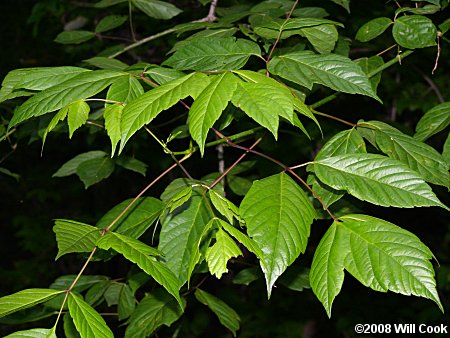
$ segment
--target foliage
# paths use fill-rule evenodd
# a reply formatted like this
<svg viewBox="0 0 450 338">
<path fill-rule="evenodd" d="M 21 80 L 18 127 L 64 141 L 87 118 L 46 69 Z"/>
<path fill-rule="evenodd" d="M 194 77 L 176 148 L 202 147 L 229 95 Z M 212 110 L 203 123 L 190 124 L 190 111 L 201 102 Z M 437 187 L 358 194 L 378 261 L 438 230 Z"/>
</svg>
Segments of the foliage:
<svg viewBox="0 0 450 338">
<path fill-rule="evenodd" d="M 12 152 L 0 159 L 6 166 L 20 156 L 12 151 L 46 155 L 37 165 L 16 174 L 14 165 L 0 169 L 0 180 L 8 180 L 8 187 L 18 187 L 26 174 L 38 176 L 39 165 L 56 186 L 54 203 L 65 200 L 62 212 L 42 214 L 44 225 L 54 218 L 58 262 L 70 262 L 48 288 L 37 289 L 16 282 L 14 289 L 25 289 L 0 298 L 0 324 L 19 324 L 27 331 L 5 329 L 11 337 L 101 337 L 196 336 L 206 335 L 251 337 L 307 336 L 309 315 L 293 318 L 292 310 L 274 326 L 273 314 L 298 305 L 297 299 L 310 304 L 318 317 L 328 314 L 327 323 L 345 311 L 344 300 L 353 307 L 353 295 L 373 295 L 371 290 L 363 289 L 355 281 L 372 290 L 425 298 L 435 303 L 420 302 L 430 314 L 423 319 L 441 322 L 448 304 L 450 273 L 450 229 L 445 228 L 449 184 L 450 122 L 450 101 L 441 91 L 450 85 L 440 64 L 448 55 L 448 1 L 391 2 L 383 6 L 346 1 L 309 2 L 270 0 L 260 2 L 125 0 L 80 1 L 73 4 L 56 4 L 51 0 L 40 0 L 29 19 L 40 27 L 44 8 L 53 8 L 56 18 L 67 9 L 71 18 L 53 38 L 74 61 L 63 65 L 20 68 L 5 74 L 0 91 L 2 149 L 11 145 Z M 350 335 L 358 318 L 350 317 L 334 330 Z M 415 230 L 414 216 L 424 212 L 426 232 Z M 25 236 L 33 236 L 32 217 L 19 220 L 26 227 Z M 212 330 L 204 319 L 217 320 L 225 328 Z M 391 294 L 384 301 L 414 302 Z M 34 253 L 45 248 L 44 242 L 34 241 Z M 86 191 L 68 177 L 76 173 Z M 436 256 L 440 262 L 437 279 L 432 261 Z M 46 156 L 63 153 L 68 161 Z M 344 284 L 345 271 L 355 278 Z M 314 329 L 317 336 L 334 334 Z M 126 40 L 127 45 L 107 41 Z M 359 322 L 375 322 L 372 317 Z"/>
</svg>

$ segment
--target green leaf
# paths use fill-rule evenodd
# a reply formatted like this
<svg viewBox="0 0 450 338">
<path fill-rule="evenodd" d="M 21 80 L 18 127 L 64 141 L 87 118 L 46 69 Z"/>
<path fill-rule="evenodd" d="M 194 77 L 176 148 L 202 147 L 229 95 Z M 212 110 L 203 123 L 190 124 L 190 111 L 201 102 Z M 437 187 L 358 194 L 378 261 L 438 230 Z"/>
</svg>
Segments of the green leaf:
<svg viewBox="0 0 450 338">
<path fill-rule="evenodd" d="M 386 206 L 404 207 L 425 206 L 439 206 L 447 209 L 447 207 L 440 202 L 429 187 L 419 175 L 404 164 L 397 160 L 379 155 L 371 154 L 349 154 L 330 157 L 314 163 L 314 170 L 317 176 L 322 182 L 331 187 L 338 190 L 345 190 L 352 195 L 360 199 L 377 205 Z"/>
<path fill-rule="evenodd" d="M 95 5 L 96 8 L 104 8 L 108 7 L 121 3 L 127 2 L 130 0 L 102 0 L 98 2 Z"/>
<path fill-rule="evenodd" d="M 64 333 L 66 337 L 67 338 L 80 338 L 80 336 L 74 324 L 69 312 L 68 312 L 64 315 L 63 319 L 64 325 L 63 324 L 64 329 Z"/>
<path fill-rule="evenodd" d="M 0 318 L 17 311 L 25 309 L 46 301 L 53 298 L 58 295 L 65 291 L 63 291 L 48 289 L 26 289 L 10 295 L 6 296 L 0 298 Z"/>
<path fill-rule="evenodd" d="M 445 129 L 449 126 L 450 122 L 450 102 L 444 102 L 434 107 L 426 112 L 419 121 L 416 127 L 414 138 L 420 141 L 424 141 L 433 135 Z"/>
<path fill-rule="evenodd" d="M 118 318 L 119 320 L 123 320 L 127 318 L 132 314 L 135 309 L 136 305 L 136 301 L 133 294 L 132 290 L 129 285 L 124 284 L 119 295 L 118 306 Z"/>
<path fill-rule="evenodd" d="M 189 130 L 192 137 L 198 144 L 202 157 L 204 153 L 204 145 L 206 140 L 207 134 L 209 130 L 219 118 L 229 101 L 231 100 L 240 80 L 233 74 L 229 72 L 226 72 L 220 75 L 210 77 L 211 80 L 207 87 L 200 93 L 193 103 L 189 112 Z"/>
<path fill-rule="evenodd" d="M 255 281 L 262 277 L 261 271 L 260 271 L 259 267 L 251 267 L 242 270 L 238 273 L 237 273 L 233 279 L 233 283 L 236 284 L 241 285 L 245 285 L 247 286 L 254 281 Z"/>
<path fill-rule="evenodd" d="M 104 338 L 113 338 L 114 336 L 112 332 L 98 312 L 97 312 L 87 303 L 79 296 L 70 292 L 68 299 L 68 305 L 70 314 L 73 320 L 75 326 L 81 337 L 82 338 L 89 338 L 93 337 Z"/>
<path fill-rule="evenodd" d="M 236 331 L 239 330 L 240 324 L 240 318 L 236 311 L 230 307 L 230 306 L 220 299 L 198 288 L 197 288 L 195 292 L 195 296 L 198 301 L 207 306 L 215 313 L 219 320 L 221 324 L 227 328 L 232 332 L 234 337 L 236 336 Z"/>
<path fill-rule="evenodd" d="M 94 57 L 84 60 L 83 61 L 83 62 L 101 69 L 114 70 L 123 70 L 129 67 L 128 65 L 116 59 L 106 57 L 96 56 L 98 57 Z"/>
<path fill-rule="evenodd" d="M 144 73 L 147 74 L 155 81 L 160 85 L 162 85 L 173 80 L 175 80 L 182 77 L 186 75 L 186 74 L 177 70 L 169 68 L 161 67 L 154 67 L 145 71 Z"/>
<path fill-rule="evenodd" d="M 69 139 L 73 136 L 74 131 L 83 125 L 84 125 L 88 118 L 90 109 L 89 105 L 83 100 L 79 100 L 72 103 L 63 109 L 67 109 L 67 114 L 69 129 Z"/>
<path fill-rule="evenodd" d="M 132 4 L 149 16 L 156 19 L 162 19 L 167 20 L 172 18 L 183 11 L 172 4 L 166 1 L 150 0 L 131 0 Z"/>
<path fill-rule="evenodd" d="M 296 266 L 291 266 L 282 276 L 279 280 L 280 284 L 294 291 L 302 292 L 305 289 L 309 289 L 310 287 L 309 277 L 310 269 L 305 268 Z"/>
<path fill-rule="evenodd" d="M 324 24 L 312 27 L 306 27 L 301 30 L 302 33 L 312 45 L 316 51 L 322 54 L 326 54 L 330 53 L 334 50 L 336 43 L 338 39 L 338 32 L 334 24 Z"/>
<path fill-rule="evenodd" d="M 9 128 L 27 119 L 60 109 L 75 101 L 85 99 L 100 92 L 120 77 L 128 74 L 116 71 L 97 70 L 96 71 L 84 72 L 75 76 L 56 86 L 51 87 L 33 96 L 17 109 L 9 125 Z"/>
<path fill-rule="evenodd" d="M 150 255 L 156 256 L 161 254 L 160 251 L 130 237 L 116 233 L 109 232 L 96 243 L 98 247 L 106 250 L 111 248 L 123 255 L 127 259 L 136 264 L 144 271 L 155 279 L 155 281 L 161 285 L 172 295 L 177 299 L 178 303 L 182 306 L 182 302 L 179 293 L 179 287 L 177 278 L 166 265 Z"/>
<path fill-rule="evenodd" d="M 208 194 L 213 205 L 219 213 L 227 219 L 229 223 L 233 224 L 233 218 L 236 218 L 239 222 L 241 219 L 239 215 L 239 209 L 230 201 L 220 194 L 213 190 L 208 190 Z"/>
<path fill-rule="evenodd" d="M 6 91 L 11 92 L 17 89 L 40 90 L 44 90 L 64 82 L 82 73 L 89 72 L 89 70 L 87 69 L 76 67 L 70 67 L 66 66 L 64 67 L 47 67 L 31 68 L 17 69 L 9 72 L 3 80 L 2 83 L 2 87 L 1 92 Z"/>
<path fill-rule="evenodd" d="M 394 39 L 400 46 L 411 49 L 428 47 L 436 45 L 437 29 L 431 20 L 421 15 L 412 15 L 408 16 L 402 16 L 394 21 L 393 32 Z"/>
<path fill-rule="evenodd" d="M 426 5 L 422 7 L 404 7 L 398 8 L 395 12 L 395 16 L 397 16 L 402 13 L 406 12 L 415 14 L 419 14 L 426 15 L 433 14 L 441 10 L 441 8 L 439 4 L 437 5 Z"/>
<path fill-rule="evenodd" d="M 323 55 L 317 55 L 309 51 L 300 51 L 275 57 L 268 63 L 268 70 L 273 74 L 277 75 L 311 89 L 314 83 L 322 84 L 334 90 L 352 94 L 359 94 L 366 95 L 379 100 L 372 88 L 366 74 L 362 71 L 360 67 L 347 58 L 340 55 L 333 54 Z"/>
<path fill-rule="evenodd" d="M 223 274 L 228 272 L 227 265 L 228 260 L 235 257 L 242 255 L 241 251 L 237 245 L 225 231 L 220 228 L 216 234 L 216 240 L 215 244 L 207 249 L 205 256 L 211 274 L 216 276 L 219 280 Z"/>
<path fill-rule="evenodd" d="M 131 157 L 128 157 L 122 156 L 118 158 L 117 158 L 115 162 L 116 164 L 121 166 L 126 169 L 136 172 L 144 176 L 146 175 L 146 172 L 148 165 L 143 162 Z"/>
<path fill-rule="evenodd" d="M 227 175 L 227 182 L 230 188 L 233 192 L 234 193 L 239 196 L 243 196 L 247 193 L 250 188 L 252 184 L 252 181 L 246 178 L 241 177 L 233 175 L 229 175 L 228 177 Z"/>
<path fill-rule="evenodd" d="M 70 31 L 64 31 L 58 34 L 54 40 L 56 42 L 62 44 L 79 44 L 87 41 L 95 37 L 95 33 L 90 31 L 80 30 L 74 30 Z"/>
<path fill-rule="evenodd" d="M 109 89 L 107 93 L 106 99 L 109 100 L 115 101 L 126 104 L 134 100 L 144 94 L 144 91 L 141 84 L 135 77 L 131 76 L 126 76 L 128 77 L 123 77 L 114 82 Z"/>
<path fill-rule="evenodd" d="M 96 33 L 103 33 L 103 32 L 111 30 L 118 27 L 122 25 L 128 20 L 128 16 L 116 15 L 109 15 L 100 20 L 100 22 L 96 25 L 95 30 Z"/>
<path fill-rule="evenodd" d="M 358 129 L 369 141 L 384 153 L 390 157 L 399 160 L 412 169 L 419 173 L 423 180 L 439 185 L 448 186 L 450 177 L 448 170 L 448 166 L 444 158 L 432 147 L 418 140 L 403 133 L 391 126 L 379 121 L 360 122 Z"/>
<path fill-rule="evenodd" d="M 121 134 L 120 125 L 121 121 L 122 113 L 124 106 L 120 104 L 112 104 L 106 106 L 104 110 L 104 114 L 103 114 L 105 122 L 105 128 L 110 139 L 112 148 L 111 152 L 111 156 L 114 156 L 117 145 L 121 138 Z"/>
<path fill-rule="evenodd" d="M 236 39 L 232 37 L 216 38 L 210 37 L 208 38 L 196 39 L 190 43 L 180 48 L 168 59 L 162 65 L 167 65 L 180 70 L 189 69 L 202 71 L 209 70 L 232 70 L 242 68 L 247 62 L 251 55 L 259 56 L 261 51 L 258 45 L 251 41 L 243 39 Z"/>
<path fill-rule="evenodd" d="M 284 172 L 264 179 L 255 181 L 240 206 L 240 212 L 246 223 L 249 236 L 255 241 L 262 251 L 263 255 L 260 264 L 266 278 L 267 290 L 269 298 L 275 281 L 298 256 L 305 251 L 310 231 L 310 226 L 316 215 L 314 208 L 303 190 Z"/>
<path fill-rule="evenodd" d="M 59 122 L 64 120 L 66 118 L 68 111 L 68 106 L 66 106 L 58 111 L 52 119 L 48 125 L 43 135 L 42 140 L 43 138 L 42 151 L 44 147 L 44 146 L 48 133 L 49 133 L 57 126 Z"/>
<path fill-rule="evenodd" d="M 146 295 L 139 303 L 135 310 L 131 315 L 125 334 L 125 338 L 144 338 L 149 336 L 158 328 L 163 325 L 169 326 L 181 317 L 185 305 L 185 301 L 183 298 L 183 310 L 178 306 L 173 297 L 160 288 L 154 290 Z"/>
<path fill-rule="evenodd" d="M 381 76 L 382 72 L 379 72 L 374 75 L 373 76 L 373 72 L 377 70 L 380 67 L 384 65 L 383 57 L 376 55 L 373 56 L 368 58 L 362 58 L 355 60 L 355 61 L 370 78 L 370 82 L 374 91 L 376 92 L 379 83 L 381 79 Z"/>
<path fill-rule="evenodd" d="M 197 97 L 208 84 L 208 77 L 201 73 L 192 73 L 181 78 L 168 82 L 161 86 L 153 89 L 126 105 L 122 112 L 121 123 L 121 131 L 122 135 L 120 153 L 131 136 L 138 130 L 146 124 L 150 123 L 158 114 L 164 110 L 168 109 L 174 105 L 180 100 L 188 96 Z"/>
<path fill-rule="evenodd" d="M 90 152 L 83 153 L 76 156 L 67 162 L 61 167 L 60 167 L 56 173 L 54 173 L 52 177 L 63 177 L 75 174 L 77 169 L 80 164 L 86 161 L 93 159 L 97 159 L 106 157 L 108 155 L 102 151 L 88 151 Z"/>
<path fill-rule="evenodd" d="M 279 119 L 278 115 L 289 117 L 293 117 L 293 108 L 292 95 L 289 93 L 274 86 L 264 84 L 252 83 L 242 83 L 236 91 L 232 99 L 233 104 L 244 111 L 244 112 L 258 123 L 271 131 L 275 138 L 277 138 Z"/>
<path fill-rule="evenodd" d="M 226 222 L 222 220 L 220 220 L 220 226 L 229 234 L 233 237 L 251 252 L 255 254 L 257 258 L 261 260 L 264 258 L 264 254 L 256 242 L 245 234 L 243 233 Z"/>
<path fill-rule="evenodd" d="M 450 167 L 450 133 L 449 133 L 443 147 L 443 151 L 442 155 L 443 157 L 446 161 L 449 167 Z"/>
<path fill-rule="evenodd" d="M 99 275 L 83 275 L 78 278 L 77 282 L 74 287 L 73 290 L 77 292 L 82 292 L 89 288 L 98 283 L 102 283 L 109 280 L 109 278 L 105 276 Z M 50 286 L 51 289 L 62 290 L 67 290 L 77 277 L 77 275 L 65 275 L 57 278 Z"/>
<path fill-rule="evenodd" d="M 380 35 L 393 23 L 392 20 L 386 17 L 379 17 L 369 21 L 359 28 L 356 35 L 355 39 L 362 42 L 366 42 L 372 40 Z"/>
<path fill-rule="evenodd" d="M 76 169 L 76 173 L 84 184 L 86 189 L 90 186 L 103 180 L 109 177 L 113 172 L 115 167 L 114 162 L 111 158 L 107 157 L 101 158 L 96 158 L 85 161 L 79 164 Z"/>
<path fill-rule="evenodd" d="M 333 2 L 339 5 L 345 9 L 346 9 L 347 12 L 350 13 L 350 0 L 330 0 Z"/>
<path fill-rule="evenodd" d="M 168 212 L 172 212 L 177 208 L 189 201 L 192 195 L 192 186 L 188 186 L 180 191 L 168 202 L 166 207 L 171 209 Z"/>
<path fill-rule="evenodd" d="M 316 250 L 311 269 L 311 285 L 314 292 L 324 305 L 329 316 L 331 312 L 331 305 L 335 297 L 339 293 L 344 277 L 344 268 L 364 285 L 378 291 L 385 292 L 389 290 L 400 294 L 420 296 L 433 300 L 439 307 L 443 311 L 436 288 L 433 266 L 429 261 L 433 256 L 430 250 L 413 234 L 389 222 L 365 215 L 347 215 L 340 218 L 340 222 L 334 222 L 327 232 Z"/>
<path fill-rule="evenodd" d="M 98 228 L 82 223 L 69 220 L 57 219 L 53 228 L 54 234 L 55 232 L 58 246 L 58 253 L 55 259 L 56 260 L 65 254 L 79 252 L 89 252 L 94 249 L 96 241 L 100 236 L 100 232 Z"/>
<path fill-rule="evenodd" d="M 172 217 L 167 217 L 163 220 L 160 235 L 159 249 L 165 254 L 165 258 L 168 266 L 178 278 L 179 286 L 182 286 L 188 279 L 189 266 L 192 265 L 191 260 L 195 261 L 199 258 L 195 255 L 196 249 L 195 244 L 199 242 L 204 230 L 213 216 L 207 203 L 206 197 L 200 192 L 194 190 L 189 206 L 182 212 Z"/>
<path fill-rule="evenodd" d="M 295 17 L 316 18 L 321 18 L 329 16 L 329 14 L 324 8 L 318 7 L 300 7 L 302 8 L 297 8 L 293 11 L 292 16 Z"/>
<path fill-rule="evenodd" d="M 28 338 L 26 337 L 33 338 L 56 338 L 55 329 L 56 328 L 48 329 L 41 329 L 37 328 L 39 329 L 33 329 L 21 331 L 16 332 L 4 337 L 5 338 Z"/>
<path fill-rule="evenodd" d="M 333 222 L 333 223 L 322 238 L 315 252 L 310 272 L 310 284 L 313 291 L 316 296 L 323 305 L 329 317 L 331 317 L 331 312 L 332 304 L 335 298 L 339 293 L 342 287 L 344 279 L 344 260 L 350 249 L 344 233 L 338 230 L 339 223 Z"/>
<path fill-rule="evenodd" d="M 363 139 L 357 130 L 353 128 L 353 129 L 342 131 L 335 135 L 329 140 L 325 144 L 318 153 L 315 158 L 316 161 L 338 155 L 360 153 L 366 153 L 366 147 Z M 311 175 L 308 179 L 308 183 L 313 185 L 312 186 L 313 191 L 319 196 L 327 208 L 333 203 L 340 199 L 345 194 L 341 191 L 339 191 L 327 186 L 318 180 L 317 180 L 315 175 Z"/>
</svg>

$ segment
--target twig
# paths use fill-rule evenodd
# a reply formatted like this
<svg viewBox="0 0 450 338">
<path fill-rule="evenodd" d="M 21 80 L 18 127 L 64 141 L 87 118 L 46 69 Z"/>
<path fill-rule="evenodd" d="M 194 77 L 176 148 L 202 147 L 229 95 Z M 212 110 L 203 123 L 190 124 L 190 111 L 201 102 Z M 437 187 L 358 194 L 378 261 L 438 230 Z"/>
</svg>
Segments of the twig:
<svg viewBox="0 0 450 338">
<path fill-rule="evenodd" d="M 213 0 L 210 5 L 209 12 L 207 16 L 204 18 L 197 21 L 200 22 L 212 22 L 216 20 L 217 18 L 215 14 L 216 8 L 217 8 L 218 0 Z"/>
<path fill-rule="evenodd" d="M 432 71 L 433 76 L 434 74 L 434 73 L 437 69 L 440 56 L 441 51 L 440 44 L 440 38 L 441 32 L 438 32 L 437 39 L 437 53 L 434 67 Z"/>
<path fill-rule="evenodd" d="M 383 54 L 396 47 L 398 45 L 396 44 L 393 45 L 387 48 L 376 54 L 377 56 L 381 56 Z"/>
<path fill-rule="evenodd" d="M 432 79 L 425 74 L 422 74 L 424 79 L 430 86 L 430 87 L 435 93 L 440 103 L 441 103 L 445 102 L 445 100 L 441 93 L 439 89 L 436 85 L 432 80 Z"/>
</svg>

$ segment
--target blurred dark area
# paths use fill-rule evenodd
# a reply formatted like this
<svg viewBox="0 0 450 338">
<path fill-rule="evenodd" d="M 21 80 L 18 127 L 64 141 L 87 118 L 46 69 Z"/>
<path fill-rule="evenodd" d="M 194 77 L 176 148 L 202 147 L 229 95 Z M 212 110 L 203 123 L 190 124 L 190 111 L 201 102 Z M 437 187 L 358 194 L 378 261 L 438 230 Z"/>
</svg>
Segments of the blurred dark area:
<svg viewBox="0 0 450 338">
<path fill-rule="evenodd" d="M 119 168 L 107 179 L 86 189 L 77 177 L 51 178 L 60 166 L 78 154 L 93 150 L 110 151 L 110 142 L 106 134 L 92 125 L 83 127 L 69 140 L 65 128 L 49 135 L 41 156 L 42 141 L 36 131 L 43 119 L 35 119 L 18 127 L 16 132 L 0 143 L 0 167 L 8 170 L 12 175 L 0 174 L 0 297 L 27 288 L 47 288 L 58 276 L 77 273 L 84 262 L 84 256 L 72 254 L 55 261 L 57 246 L 52 228 L 54 219 L 65 218 L 93 225 L 110 209 L 124 200 L 132 197 L 174 162 L 148 134 L 139 132 L 124 152 L 148 164 L 146 176 Z M 434 263 L 439 294 L 446 312 L 442 314 L 430 300 L 389 293 L 379 293 L 364 287 L 347 272 L 342 290 L 335 300 L 332 318 L 328 319 L 322 306 L 310 290 L 296 292 L 279 285 L 274 289 L 271 299 L 267 300 L 264 279 L 260 278 L 248 286 L 234 285 L 231 279 L 242 269 L 256 264 L 252 257 L 240 258 L 229 265 L 230 273 L 219 281 L 210 275 L 203 284 L 203 288 L 223 299 L 241 315 L 242 321 L 238 337 L 355 337 L 353 326 L 359 323 L 401 323 L 450 324 L 450 225 L 448 212 L 438 208 L 397 209 L 377 207 L 349 198 L 347 207 L 389 221 L 414 233 L 431 249 L 436 258 Z M 1 0 L 0 5 L 0 80 L 12 69 L 47 66 L 82 65 L 82 61 L 130 39 L 129 28 L 125 25 L 116 32 L 117 39 L 105 38 L 78 45 L 60 45 L 53 41 L 67 23 L 81 16 L 87 18 L 86 28 L 90 28 L 107 14 L 127 14 L 127 7 L 120 4 L 106 9 L 96 9 L 85 5 L 95 1 L 21 0 Z M 437 71 L 431 75 L 437 51 L 434 47 L 419 51 L 383 73 L 378 92 L 384 105 L 363 96 L 340 95 L 335 101 L 321 107 L 322 111 L 356 123 L 359 119 L 384 121 L 410 134 L 425 111 L 443 101 L 450 101 L 450 46 L 447 42 L 442 48 Z M 311 130 L 312 142 L 289 127 L 284 127 L 277 142 L 269 135 L 259 146 L 260 150 L 291 165 L 310 161 L 325 142 L 315 125 L 305 121 L 306 129 Z M 186 314 L 180 319 L 180 337 L 232 337 L 207 308 L 195 301 L 193 294 L 188 294 Z M 362 24 L 375 17 L 393 15 L 392 7 L 383 2 L 370 2 L 370 12 L 366 1 L 351 1 L 351 16 L 331 2 L 327 5 L 332 18 L 345 24 L 342 33 L 353 40 L 356 31 Z M 172 22 L 162 22 L 137 14 L 134 20 L 137 39 L 159 32 L 176 24 L 200 18 L 207 13 L 208 8 L 197 1 L 172 1 L 185 11 Z M 140 61 L 159 63 L 177 39 L 174 34 L 122 55 L 118 58 L 131 65 Z M 215 148 L 209 148 L 203 159 L 197 154 L 185 164 L 190 174 L 199 179 L 217 169 Z M 128 274 L 129 264 L 117 257 L 105 263 L 91 263 L 85 273 L 122 278 Z M 395 43 L 389 33 L 384 33 L 383 38 L 374 40 L 373 44 L 352 41 L 350 57 L 354 59 L 373 55 Z M 320 220 L 313 224 L 307 252 L 298 259 L 298 265 L 309 267 L 316 247 L 332 221 Z M 52 327 L 55 316 L 32 323 L 13 325 L 0 322 L 0 337 L 23 328 Z M 278 172 L 279 168 L 264 160 L 248 156 L 257 163 L 248 174 L 249 178 L 269 175 Z M 4 131 L 15 107 L 24 100 L 19 98 L 0 104 L 0 127 Z M 183 175 L 177 168 L 146 194 L 157 197 L 172 180 Z M 331 135 L 348 127 L 337 122 L 320 118 L 324 135 Z M 155 120 L 155 134 L 165 140 L 175 125 L 164 126 L 166 115 Z M 441 153 L 446 134 L 441 133 L 426 141 Z M 226 166 L 231 165 L 242 153 L 225 146 Z M 226 130 L 229 135 L 253 126 L 252 121 L 242 121 Z M 123 336 L 123 327 L 111 316 L 106 320 L 118 337 Z M 434 185 L 433 190 L 444 203 L 450 203 L 448 190 Z M 307 104 L 325 97 L 330 91 L 318 90 L 309 97 Z M 162 327 L 157 337 L 172 337 L 175 327 Z M 185 150 L 189 145 L 185 138 L 172 144 L 178 150 Z M 229 198 L 239 205 L 242 197 L 229 192 Z M 386 60 L 396 56 L 396 48 L 382 55 Z M 240 1 L 219 1 L 221 6 L 229 6 Z M 301 1 L 301 6 L 314 5 L 314 1 Z M 197 276 L 192 285 L 198 283 L 204 276 Z M 181 105 L 177 113 L 184 114 Z M 251 145 L 253 138 L 243 145 Z"/>
</svg>

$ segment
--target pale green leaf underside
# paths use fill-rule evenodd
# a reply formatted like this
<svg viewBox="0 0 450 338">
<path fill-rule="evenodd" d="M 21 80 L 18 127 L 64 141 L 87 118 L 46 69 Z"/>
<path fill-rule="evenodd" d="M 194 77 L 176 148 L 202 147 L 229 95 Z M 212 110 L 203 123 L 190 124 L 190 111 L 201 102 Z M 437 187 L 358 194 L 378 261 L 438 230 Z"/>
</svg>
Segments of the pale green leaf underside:
<svg viewBox="0 0 450 338">
<path fill-rule="evenodd" d="M 69 138 L 71 138 L 76 130 L 80 127 L 85 124 L 88 118 L 90 109 L 89 105 L 83 100 L 79 100 L 70 104 L 67 108 L 68 110 L 67 115 L 69 130 Z"/>
<path fill-rule="evenodd" d="M 113 156 L 115 152 L 116 147 L 121 138 L 121 134 L 120 125 L 121 117 L 124 106 L 119 104 L 114 104 L 106 106 L 103 114 L 105 122 L 105 128 L 110 139 L 112 148 L 111 152 L 111 156 Z"/>
<path fill-rule="evenodd" d="M 220 229 L 216 234 L 216 243 L 212 246 L 207 249 L 205 256 L 209 269 L 210 273 L 214 275 L 219 279 L 221 278 L 223 274 L 228 272 L 227 265 L 228 260 L 234 257 L 242 256 L 242 252 L 230 236 L 229 236 L 224 230 Z"/>
<path fill-rule="evenodd" d="M 29 118 L 42 115 L 62 108 L 75 101 L 85 99 L 100 92 L 120 77 L 128 74 L 118 71 L 98 70 L 96 71 L 84 72 L 75 76 L 56 86 L 47 89 L 35 95 L 25 102 L 14 114 L 9 125 L 9 128 Z"/>
<path fill-rule="evenodd" d="M 96 242 L 100 235 L 100 231 L 98 228 L 85 224 L 69 220 L 57 219 L 53 228 L 55 233 L 58 246 L 58 253 L 55 259 L 56 260 L 65 254 L 77 252 L 89 252 L 93 250 Z"/>
<path fill-rule="evenodd" d="M 177 278 L 166 265 L 150 255 L 156 256 L 161 254 L 160 251 L 130 237 L 116 233 L 109 233 L 100 239 L 97 243 L 98 246 L 103 249 L 107 249 L 111 248 L 123 255 L 127 259 L 136 264 L 144 271 L 151 276 L 171 294 L 175 297 L 181 306 L 182 306 Z"/>
<path fill-rule="evenodd" d="M 114 336 L 112 332 L 103 319 L 99 313 L 87 303 L 79 296 L 72 293 L 71 292 L 68 298 L 68 303 L 69 311 L 74 323 L 77 330 L 82 338 L 90 338 L 94 337 L 103 338 L 113 338 Z"/>
<path fill-rule="evenodd" d="M 53 298 L 64 291 L 49 289 L 26 289 L 10 295 L 6 296 L 0 298 L 0 318 L 17 311 L 28 308 L 40 303 L 44 302 Z"/>
<path fill-rule="evenodd" d="M 334 222 L 322 239 L 315 253 L 310 274 L 311 287 L 318 298 L 324 306 L 330 317 L 331 307 L 334 299 L 340 291 L 344 278 L 344 268 L 363 284 L 377 291 L 385 292 L 389 290 L 400 294 L 420 296 L 433 300 L 443 310 L 437 293 L 433 267 L 429 261 L 433 256 L 431 252 L 415 235 L 388 222 L 372 217 L 364 215 L 347 215 L 340 218 L 340 222 Z"/>
<path fill-rule="evenodd" d="M 120 152 L 122 151 L 126 143 L 132 135 L 146 124 L 150 123 L 157 115 L 163 111 L 168 109 L 174 105 L 180 100 L 190 96 L 195 98 L 207 86 L 209 81 L 207 76 L 201 73 L 193 73 L 166 83 L 145 93 L 125 106 L 122 112 L 120 129 L 122 134 Z"/>
<path fill-rule="evenodd" d="M 238 85 L 239 79 L 232 73 L 226 72 L 220 75 L 210 77 L 210 82 L 206 88 L 196 98 L 189 111 L 189 130 L 192 137 L 198 144 L 201 154 L 203 155 L 206 138 L 209 130 L 219 118 L 231 99 Z"/>
<path fill-rule="evenodd" d="M 314 170 L 317 176 L 322 182 L 331 187 L 338 190 L 345 190 L 350 194 L 362 200 L 375 204 L 383 206 L 408 207 L 421 206 L 439 206 L 447 209 L 447 207 L 440 202 L 431 189 L 417 173 L 409 168 L 400 161 L 379 155 L 371 154 L 349 154 L 330 157 L 314 163 Z"/>
<path fill-rule="evenodd" d="M 368 139 L 384 153 L 390 157 L 398 160 L 404 163 L 410 168 L 416 171 L 425 181 L 439 185 L 448 186 L 450 177 L 448 171 L 448 166 L 444 158 L 432 147 L 408 135 L 404 134 L 395 128 L 380 121 L 371 121 L 361 123 L 358 129 L 363 133 L 363 137 L 367 135 Z"/>
<path fill-rule="evenodd" d="M 353 62 L 348 58 L 336 54 L 318 55 L 310 51 L 300 51 L 275 57 L 268 63 L 268 70 L 272 73 L 311 89 L 314 83 L 322 84 L 334 90 L 352 94 L 360 94 L 369 96 L 379 100 L 376 94 L 373 90 L 367 76 L 358 65 Z"/>
<path fill-rule="evenodd" d="M 236 336 L 236 331 L 239 330 L 240 324 L 240 318 L 236 311 L 230 307 L 230 306 L 220 299 L 198 288 L 195 292 L 195 296 L 198 301 L 207 306 L 217 315 L 221 324 L 228 328 L 233 334 L 233 336 Z"/>
<path fill-rule="evenodd" d="M 254 182 L 241 204 L 240 213 L 246 223 L 249 236 L 255 241 L 262 251 L 261 267 L 266 277 L 267 290 L 269 296 L 276 280 L 285 270 L 301 253 L 305 251 L 310 231 L 310 226 L 316 215 L 314 208 L 304 192 L 287 174 L 282 173 Z"/>
<path fill-rule="evenodd" d="M 166 1 L 152 0 L 131 0 L 131 3 L 142 11 L 149 16 L 156 19 L 162 19 L 167 20 L 172 18 L 183 11 L 172 4 Z"/>
</svg>

